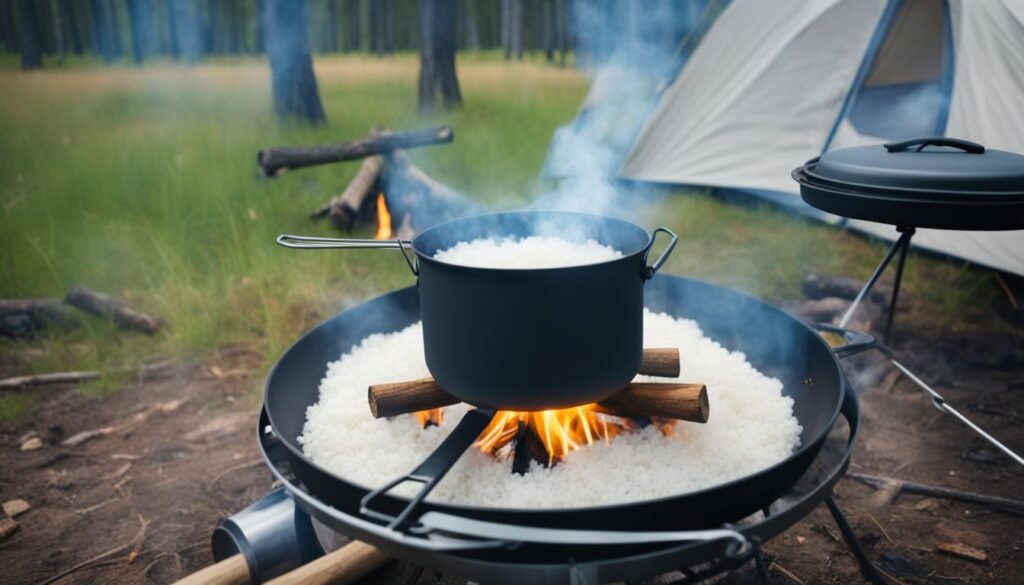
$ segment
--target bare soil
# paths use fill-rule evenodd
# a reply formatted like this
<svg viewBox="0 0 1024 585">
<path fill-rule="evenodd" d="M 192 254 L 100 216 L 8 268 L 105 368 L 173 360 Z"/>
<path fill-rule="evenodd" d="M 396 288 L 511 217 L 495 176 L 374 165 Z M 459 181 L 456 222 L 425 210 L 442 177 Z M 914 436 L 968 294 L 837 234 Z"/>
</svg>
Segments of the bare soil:
<svg viewBox="0 0 1024 585">
<path fill-rule="evenodd" d="M 27 425 L 0 429 L 0 501 L 23 497 L 33 508 L 17 517 L 18 531 L 0 543 L 0 583 L 42 583 L 77 566 L 57 583 L 167 583 L 210 564 L 209 535 L 218 519 L 248 505 L 271 487 L 271 477 L 260 461 L 254 439 L 259 381 L 255 373 L 261 358 L 244 345 L 224 348 L 201 363 L 183 364 L 103 398 L 87 398 L 71 387 L 35 389 L 52 395 Z M 903 494 L 888 502 L 884 493 L 847 476 L 835 493 L 872 560 L 900 583 L 1024 583 L 1024 519 L 1019 514 L 949 500 Z M 927 397 L 876 354 L 849 359 L 846 368 L 861 395 L 863 424 L 850 472 L 890 477 L 1012 498 L 1024 498 L 1024 469 L 994 450 L 957 421 L 935 409 Z M 954 405 L 1005 443 L 1023 451 L 1024 335 L 960 334 L 930 322 L 904 318 L 892 343 L 901 361 L 916 370 Z M 856 583 L 864 581 L 824 507 L 764 547 L 775 583 Z M 461 582 L 395 562 L 367 578 L 368 583 L 418 583 Z M 944 544 L 961 544 L 983 550 L 988 560 L 977 562 L 938 552 Z M 73 448 L 59 443 L 80 432 L 111 426 L 118 428 Z M 28 432 L 37 432 L 45 446 L 22 452 L 19 445 Z M 749 567 L 723 579 L 730 583 L 756 582 Z"/>
</svg>

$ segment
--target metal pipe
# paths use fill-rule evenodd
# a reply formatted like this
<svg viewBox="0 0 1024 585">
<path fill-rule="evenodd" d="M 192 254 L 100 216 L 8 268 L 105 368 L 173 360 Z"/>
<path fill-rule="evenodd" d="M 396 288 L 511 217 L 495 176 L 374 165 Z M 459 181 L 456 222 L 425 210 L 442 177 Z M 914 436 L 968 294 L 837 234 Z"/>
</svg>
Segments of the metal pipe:
<svg viewBox="0 0 1024 585">
<path fill-rule="evenodd" d="M 1024 465 L 1024 459 L 1015 452 L 985 431 L 947 403 L 941 395 L 903 365 L 894 359 L 890 362 L 918 386 L 930 395 L 933 403 L 937 408 L 954 416 L 985 439 L 991 444 L 1009 456 L 1019 464 Z"/>
<path fill-rule="evenodd" d="M 904 246 L 909 247 L 910 240 L 915 232 L 914 228 L 907 228 L 888 250 L 883 259 L 862 289 L 860 291 L 842 318 L 838 326 L 840 328 L 845 328 L 849 322 L 857 308 L 862 301 L 871 290 L 899 249 Z"/>
</svg>

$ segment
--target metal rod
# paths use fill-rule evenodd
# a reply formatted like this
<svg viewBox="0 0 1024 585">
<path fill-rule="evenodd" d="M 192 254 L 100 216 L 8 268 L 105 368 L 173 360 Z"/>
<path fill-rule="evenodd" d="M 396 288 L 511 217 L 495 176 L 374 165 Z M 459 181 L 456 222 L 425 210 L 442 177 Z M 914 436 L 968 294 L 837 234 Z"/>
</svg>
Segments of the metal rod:
<svg viewBox="0 0 1024 585">
<path fill-rule="evenodd" d="M 341 248 L 370 249 L 388 248 L 393 249 L 401 249 L 407 246 L 411 246 L 411 242 L 397 239 L 391 240 L 358 239 L 346 238 L 336 238 L 282 234 L 276 240 L 278 244 L 286 247 L 300 249 Z"/>
<path fill-rule="evenodd" d="M 888 345 L 890 338 L 892 326 L 896 312 L 898 297 L 906 259 L 909 248 L 909 241 L 914 232 L 914 227 L 905 232 L 909 234 L 906 245 L 902 246 L 898 260 L 892 294 L 889 307 L 883 341 Z"/>
<path fill-rule="evenodd" d="M 824 500 L 848 547 L 851 551 L 859 565 L 864 578 L 873 585 L 886 585 L 886 582 L 870 560 L 848 522 L 843 512 L 834 501 L 834 497 L 830 495 Z"/>
<path fill-rule="evenodd" d="M 996 439 L 951 406 L 945 400 L 942 396 L 907 368 L 896 360 L 892 358 L 891 362 L 896 367 L 914 383 L 930 395 L 933 403 L 936 407 L 952 415 L 985 439 L 991 444 L 1009 456 L 1019 464 L 1024 465 L 1024 458 Z"/>
<path fill-rule="evenodd" d="M 896 242 L 891 246 L 874 272 L 854 300 L 843 316 L 838 327 L 845 328 L 861 302 L 871 290 L 885 269 L 892 260 L 898 250 L 903 246 L 909 247 L 909 243 L 914 231 L 912 227 L 903 232 Z"/>
</svg>

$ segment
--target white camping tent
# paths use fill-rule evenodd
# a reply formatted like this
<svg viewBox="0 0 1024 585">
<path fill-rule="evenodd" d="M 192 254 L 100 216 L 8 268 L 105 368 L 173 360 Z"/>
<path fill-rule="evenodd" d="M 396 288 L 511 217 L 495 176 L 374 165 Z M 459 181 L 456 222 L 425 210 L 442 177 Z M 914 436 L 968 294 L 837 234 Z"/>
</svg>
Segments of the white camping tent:
<svg viewBox="0 0 1024 585">
<path fill-rule="evenodd" d="M 923 135 L 948 135 L 980 142 L 988 147 L 1024 153 L 1024 0 L 735 0 L 720 15 L 673 82 L 667 87 L 624 161 L 619 173 L 623 178 L 744 190 L 802 207 L 797 184 L 790 177 L 791 169 L 829 149 Z M 918 245 L 1019 274 L 1024 274 L 1024 232 L 970 232 L 919 230 L 913 241 Z M 891 226 L 831 217 L 854 228 L 893 240 L 898 234 Z"/>
</svg>

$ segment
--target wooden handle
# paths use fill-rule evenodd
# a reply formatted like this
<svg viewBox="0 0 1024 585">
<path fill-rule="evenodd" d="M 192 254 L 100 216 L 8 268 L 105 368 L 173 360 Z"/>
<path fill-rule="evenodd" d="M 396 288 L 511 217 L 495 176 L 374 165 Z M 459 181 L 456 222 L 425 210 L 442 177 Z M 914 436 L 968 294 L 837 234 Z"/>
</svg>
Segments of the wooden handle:
<svg viewBox="0 0 1024 585">
<path fill-rule="evenodd" d="M 700 423 L 706 423 L 709 416 L 709 403 L 705 386 L 701 384 L 649 383 L 632 383 L 625 390 L 614 396 L 598 403 L 598 407 L 606 413 L 621 416 L 642 416 L 668 418 Z"/>
<path fill-rule="evenodd" d="M 270 581 L 267 585 L 346 585 L 356 581 L 382 566 L 392 559 L 389 555 L 370 545 L 359 541 L 352 541 L 341 548 Z"/>
<path fill-rule="evenodd" d="M 205 568 L 178 581 L 174 585 L 247 585 L 251 582 L 246 560 L 243 555 L 237 554 Z"/>
<path fill-rule="evenodd" d="M 647 348 L 643 350 L 643 355 L 641 364 L 638 373 L 644 375 L 673 378 L 679 377 L 680 373 L 680 356 L 678 348 Z"/>
</svg>

